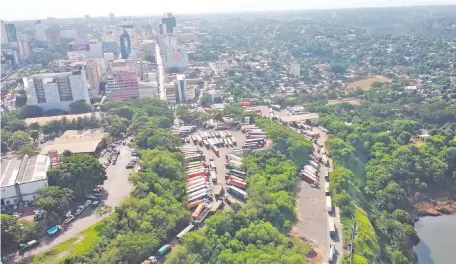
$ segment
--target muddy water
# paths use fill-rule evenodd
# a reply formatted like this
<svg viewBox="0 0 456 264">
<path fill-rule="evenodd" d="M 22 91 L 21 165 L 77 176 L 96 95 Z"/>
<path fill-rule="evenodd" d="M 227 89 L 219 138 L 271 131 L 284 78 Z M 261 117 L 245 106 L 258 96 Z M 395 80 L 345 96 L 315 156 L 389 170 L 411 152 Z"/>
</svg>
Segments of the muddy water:
<svg viewBox="0 0 456 264">
<path fill-rule="evenodd" d="M 456 264 L 456 215 L 444 215 L 446 216 L 430 217 L 421 217 L 415 226 L 418 234 L 421 240 L 419 245 L 415 248 L 418 258 L 418 264 Z"/>
</svg>

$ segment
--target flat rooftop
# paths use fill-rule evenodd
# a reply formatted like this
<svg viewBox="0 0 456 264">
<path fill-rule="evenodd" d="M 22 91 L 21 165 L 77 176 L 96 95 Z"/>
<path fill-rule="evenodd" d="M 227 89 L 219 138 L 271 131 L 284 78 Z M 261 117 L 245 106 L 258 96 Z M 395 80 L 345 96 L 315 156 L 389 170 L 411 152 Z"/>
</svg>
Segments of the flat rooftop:
<svg viewBox="0 0 456 264">
<path fill-rule="evenodd" d="M 27 125 L 29 125 L 33 123 L 37 123 L 41 126 L 42 126 L 49 122 L 56 120 L 60 120 L 64 118 L 65 118 L 70 122 L 75 119 L 77 120 L 79 118 L 89 117 L 93 114 L 91 113 L 86 113 L 82 114 L 62 115 L 57 116 L 41 117 L 33 118 L 29 118 L 25 119 L 26 126 Z"/>
<path fill-rule="evenodd" d="M 46 173 L 50 166 L 50 160 L 48 156 L 42 154 L 32 157 L 25 156 L 21 159 L 3 160 L 1 163 L 1 187 L 13 186 L 16 183 L 20 184 L 42 180 L 47 179 Z"/>
<path fill-rule="evenodd" d="M 50 151 L 57 151 L 59 154 L 67 150 L 71 151 L 73 153 L 90 153 L 95 151 L 98 145 L 107 134 L 101 129 L 91 129 L 89 130 L 70 130 L 66 131 L 63 135 L 55 139 L 52 145 L 44 146 L 41 150 L 41 154 L 46 154 Z"/>
<path fill-rule="evenodd" d="M 313 119 L 318 119 L 319 117 L 319 115 L 315 113 L 307 113 L 309 114 L 293 115 L 289 116 L 285 116 L 280 118 L 282 122 L 296 122 L 308 120 Z"/>
</svg>

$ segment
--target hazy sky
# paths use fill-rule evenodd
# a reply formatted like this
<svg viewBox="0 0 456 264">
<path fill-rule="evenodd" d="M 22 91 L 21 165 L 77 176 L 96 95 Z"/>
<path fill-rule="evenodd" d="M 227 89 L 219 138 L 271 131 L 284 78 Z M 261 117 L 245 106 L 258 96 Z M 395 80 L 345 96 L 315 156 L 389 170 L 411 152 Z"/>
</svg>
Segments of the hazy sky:
<svg viewBox="0 0 456 264">
<path fill-rule="evenodd" d="M 221 12 L 252 11 L 290 10 L 309 9 L 321 9 L 342 8 L 365 7 L 403 6 L 420 5 L 437 5 L 456 4 L 456 0 L 227 0 L 223 1 L 219 0 L 71 0 L 2 0 L 0 7 L 0 19 L 7 20 L 15 20 L 44 19 L 48 17 L 81 17 L 87 14 L 94 16 L 106 16 L 111 12 L 118 16 L 132 16 L 157 15 L 166 12 L 172 12 L 177 14 Z"/>
</svg>

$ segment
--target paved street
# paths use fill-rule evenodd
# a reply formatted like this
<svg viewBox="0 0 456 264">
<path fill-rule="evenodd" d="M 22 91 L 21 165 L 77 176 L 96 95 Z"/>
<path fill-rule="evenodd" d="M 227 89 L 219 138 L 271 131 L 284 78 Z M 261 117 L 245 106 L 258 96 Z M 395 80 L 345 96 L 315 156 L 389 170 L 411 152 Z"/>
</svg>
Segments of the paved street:
<svg viewBox="0 0 456 264">
<path fill-rule="evenodd" d="M 159 93 L 159 98 L 162 100 L 167 101 L 167 98 L 165 86 L 165 72 L 163 63 L 163 59 L 161 55 L 161 51 L 159 46 L 160 45 L 156 44 L 156 61 L 158 70 L 158 74 L 157 79 L 158 77 Z"/>
<path fill-rule="evenodd" d="M 119 146 L 120 152 L 116 165 L 110 165 L 106 170 L 108 177 L 104 184 L 104 187 L 106 191 L 106 195 L 103 199 L 104 203 L 114 208 L 116 206 L 131 192 L 133 186 L 128 180 L 128 176 L 132 170 L 124 167 L 130 161 L 131 157 L 129 148 L 126 146 Z M 92 213 L 92 208 L 88 208 L 69 225 L 61 232 L 52 237 L 46 237 L 40 240 L 41 246 L 35 248 L 27 251 L 26 252 L 23 257 L 25 257 L 42 253 L 50 249 L 55 246 L 68 240 L 92 225 L 102 220 Z M 19 254 L 16 254 L 14 261 L 9 263 L 14 263 L 18 261 Z M 101 162 L 107 158 L 100 158 Z"/>
</svg>

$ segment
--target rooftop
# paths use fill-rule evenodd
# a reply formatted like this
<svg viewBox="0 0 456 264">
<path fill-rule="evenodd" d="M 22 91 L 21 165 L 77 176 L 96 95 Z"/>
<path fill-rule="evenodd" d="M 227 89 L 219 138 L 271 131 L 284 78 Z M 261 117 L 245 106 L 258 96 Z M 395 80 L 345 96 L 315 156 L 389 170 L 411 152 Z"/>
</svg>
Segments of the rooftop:
<svg viewBox="0 0 456 264">
<path fill-rule="evenodd" d="M 296 122 L 308 120 L 313 119 L 318 119 L 319 117 L 319 115 L 315 113 L 307 113 L 309 114 L 293 115 L 289 116 L 285 116 L 280 118 L 282 122 Z"/>
<path fill-rule="evenodd" d="M 70 130 L 66 131 L 63 135 L 55 139 L 52 145 L 49 145 L 42 148 L 41 153 L 45 154 L 51 151 L 57 151 L 57 153 L 61 153 L 65 151 L 65 150 L 69 150 L 73 153 L 89 153 L 94 152 L 106 134 L 103 130 L 99 129 L 92 129 L 90 130 Z"/>
<path fill-rule="evenodd" d="M 11 186 L 16 183 L 20 184 L 24 183 L 37 181 L 42 180 L 47 178 L 46 173 L 50 166 L 50 158 L 46 155 L 39 155 L 32 157 L 25 155 L 22 159 L 4 160 L 1 163 L 1 187 Z"/>
<path fill-rule="evenodd" d="M 70 122 L 74 119 L 88 117 L 90 117 L 92 113 L 86 113 L 82 114 L 62 115 L 57 116 L 41 117 L 33 118 L 29 118 L 25 119 L 26 126 L 27 125 L 29 125 L 33 123 L 37 123 L 41 126 L 42 126 L 49 122 L 56 120 L 60 120 L 64 118 L 65 118 Z"/>
</svg>

